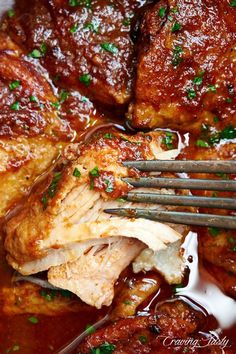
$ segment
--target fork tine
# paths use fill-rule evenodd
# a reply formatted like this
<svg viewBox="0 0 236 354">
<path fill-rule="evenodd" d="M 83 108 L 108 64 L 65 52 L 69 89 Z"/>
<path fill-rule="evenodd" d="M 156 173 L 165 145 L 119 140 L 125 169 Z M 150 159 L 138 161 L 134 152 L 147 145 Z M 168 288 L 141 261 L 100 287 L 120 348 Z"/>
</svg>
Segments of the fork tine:
<svg viewBox="0 0 236 354">
<path fill-rule="evenodd" d="M 143 177 L 139 178 L 123 178 L 123 181 L 130 184 L 135 187 L 145 187 L 162 188 L 181 189 L 204 190 L 230 191 L 236 191 L 236 181 L 232 180 L 214 180 L 198 179 L 176 178 L 172 178 L 150 177 Z"/>
<path fill-rule="evenodd" d="M 131 167 L 136 168 L 142 171 L 147 171 L 151 172 L 155 171 L 162 172 L 166 171 L 169 172 L 188 172 L 209 173 L 225 173 L 229 174 L 232 173 L 236 173 L 236 161 L 213 161 L 209 160 L 201 161 L 188 160 L 184 161 L 168 160 L 153 160 L 147 161 L 126 161 L 122 164 L 127 167 Z"/>
<path fill-rule="evenodd" d="M 236 229 L 236 218 L 232 216 L 224 216 L 209 214 L 198 214 L 183 212 L 173 212 L 163 211 L 151 209 L 141 209 L 119 208 L 114 209 L 109 209 L 103 210 L 107 213 L 119 216 L 127 217 L 132 218 L 143 218 L 152 220 L 156 221 L 172 223 L 178 224 L 193 225 L 202 226 L 223 228 L 228 229 Z"/>
<path fill-rule="evenodd" d="M 150 203 L 156 203 L 164 205 L 185 206 L 205 207 L 209 208 L 230 209 L 236 209 L 236 199 L 230 198 L 218 198 L 204 197 L 186 196 L 172 195 L 153 193 L 145 193 L 129 192 L 127 197 L 127 201 L 135 202 Z"/>
</svg>

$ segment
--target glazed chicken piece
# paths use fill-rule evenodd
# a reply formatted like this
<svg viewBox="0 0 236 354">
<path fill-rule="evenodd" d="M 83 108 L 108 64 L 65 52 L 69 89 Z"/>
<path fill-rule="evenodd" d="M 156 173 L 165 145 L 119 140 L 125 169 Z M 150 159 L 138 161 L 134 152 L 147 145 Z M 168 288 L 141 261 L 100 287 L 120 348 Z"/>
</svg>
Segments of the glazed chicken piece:
<svg viewBox="0 0 236 354">
<path fill-rule="evenodd" d="M 75 293 L 84 301 L 99 308 L 104 304 L 109 306 L 114 294 L 113 286 L 122 270 L 130 263 L 147 247 L 154 252 L 167 250 L 166 259 L 170 258 L 167 245 L 181 241 L 183 228 L 176 226 L 176 230 L 167 225 L 149 220 L 115 217 L 104 213 L 104 209 L 121 205 L 129 207 L 131 203 L 124 203 L 123 197 L 131 187 L 121 180 L 124 176 L 138 175 L 137 171 L 128 169 L 122 165 L 122 161 L 129 159 L 175 158 L 178 153 L 178 149 L 165 151 L 161 147 L 162 136 L 158 131 L 146 134 L 141 133 L 134 136 L 128 136 L 115 130 L 109 131 L 99 131 L 93 135 L 89 141 L 79 146 L 79 153 L 76 146 L 67 149 L 67 155 L 72 158 L 73 152 L 79 156 L 60 170 L 53 170 L 31 195 L 20 212 L 7 223 L 5 247 L 8 253 L 7 258 L 10 264 L 22 274 L 30 274 L 49 269 L 48 278 L 53 285 L 67 289 Z M 171 282 L 177 283 L 181 281 L 183 269 L 183 259 L 179 268 L 180 252 L 175 252 L 176 272 L 169 277 L 169 271 L 160 266 L 160 271 Z M 161 263 L 155 268 L 154 259 L 150 267 L 157 269 L 163 261 L 163 254 Z M 141 262 L 138 271 L 144 269 Z"/>
<path fill-rule="evenodd" d="M 94 333 L 86 337 L 84 341 L 78 346 L 77 353 L 83 354 L 108 350 L 115 354 L 124 354 L 143 353 L 162 354 L 183 353 L 187 352 L 192 353 L 206 353 L 201 349 L 188 343 L 186 339 L 194 338 L 200 345 L 206 343 L 206 337 L 198 332 L 204 327 L 205 317 L 203 313 L 192 308 L 186 303 L 182 301 L 171 301 L 164 303 L 160 306 L 148 316 L 139 316 L 122 319 L 107 325 Z M 221 354 L 221 349 L 217 346 L 209 346 L 207 352 L 211 354 Z M 185 339 L 182 345 L 173 344 L 175 339 L 181 340 Z M 170 345 L 172 338 L 173 340 L 172 345 Z M 228 353 L 233 354 L 230 350 Z"/>
<path fill-rule="evenodd" d="M 235 9 L 228 0 L 217 1 L 207 0 L 194 1 L 178 0 L 161 0 L 145 13 L 141 27 L 141 34 L 140 38 L 134 101 L 129 108 L 128 118 L 134 127 L 143 128 L 165 127 L 190 129 L 196 121 L 204 119 L 211 119 L 216 116 L 224 119 L 228 118 L 231 123 L 236 120 L 235 72 L 236 44 L 236 13 Z"/>
<path fill-rule="evenodd" d="M 0 192 L 1 198 L 0 217 L 4 215 L 13 204 L 28 192 L 29 188 L 37 177 L 45 171 L 57 156 L 63 144 L 71 140 L 73 135 L 71 130 L 64 121 L 59 119 L 53 105 L 57 100 L 47 79 L 42 67 L 35 65 L 32 60 L 26 57 L 18 46 L 14 44 L 6 34 L 1 32 L 0 35 L 0 162 Z"/>
<path fill-rule="evenodd" d="M 134 45 L 130 37 L 131 27 L 131 20 L 138 9 L 148 1 L 127 0 L 123 1 L 87 0 L 80 1 L 56 0 L 49 1 L 43 0 L 32 0 L 29 7 L 27 0 L 18 0 L 16 5 L 15 16 L 2 26 L 19 42 L 27 48 L 28 52 L 37 57 L 50 73 L 52 77 L 56 78 L 58 85 L 62 83 L 70 88 L 75 88 L 99 102 L 106 104 L 114 104 L 121 105 L 128 102 L 131 94 L 131 87 L 133 72 Z M 27 7 L 27 13 L 24 12 Z"/>
</svg>

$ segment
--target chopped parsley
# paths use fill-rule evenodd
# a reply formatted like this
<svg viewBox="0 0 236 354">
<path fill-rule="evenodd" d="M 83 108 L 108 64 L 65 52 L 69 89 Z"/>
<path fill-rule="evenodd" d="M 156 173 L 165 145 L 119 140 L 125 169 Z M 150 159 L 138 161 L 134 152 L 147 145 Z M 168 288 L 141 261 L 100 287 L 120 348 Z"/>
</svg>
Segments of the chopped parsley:
<svg viewBox="0 0 236 354">
<path fill-rule="evenodd" d="M 219 228 L 215 227 L 212 227 L 208 228 L 208 230 L 211 235 L 211 236 L 215 237 L 219 235 L 220 231 Z"/>
<path fill-rule="evenodd" d="M 227 97 L 225 101 L 227 102 L 225 103 L 232 103 L 232 98 Z"/>
<path fill-rule="evenodd" d="M 228 140 L 235 139 L 236 137 L 236 127 L 235 127 L 231 125 L 230 125 L 226 127 L 221 131 L 220 136 L 221 137 L 219 138 Z"/>
<path fill-rule="evenodd" d="M 173 51 L 172 61 L 172 65 L 175 67 L 177 67 L 183 60 L 182 56 L 183 52 L 183 50 L 180 46 L 176 46 Z"/>
<path fill-rule="evenodd" d="M 21 81 L 19 80 L 14 80 L 16 81 L 12 81 L 9 85 L 10 90 L 12 91 L 19 87 L 21 85 Z"/>
<path fill-rule="evenodd" d="M 111 181 L 107 179 L 104 180 L 104 181 L 107 187 L 105 191 L 108 193 L 112 193 L 114 190 L 114 189 L 113 185 Z"/>
<path fill-rule="evenodd" d="M 165 7 L 161 7 L 159 10 L 158 15 L 160 18 L 164 18 L 165 17 L 167 8 Z"/>
<path fill-rule="evenodd" d="M 62 89 L 59 95 L 60 101 L 60 103 L 63 103 L 67 100 L 69 96 L 69 92 L 67 92 L 67 91 L 63 89 L 63 91 Z"/>
<path fill-rule="evenodd" d="M 178 11 L 178 7 L 173 7 L 171 10 L 172 13 L 177 13 Z"/>
<path fill-rule="evenodd" d="M 91 82 L 91 78 L 90 74 L 86 73 L 87 74 L 84 74 L 79 77 L 79 81 L 84 84 L 84 85 L 88 87 L 89 86 Z"/>
<path fill-rule="evenodd" d="M 113 353 L 116 347 L 115 345 L 105 342 L 106 343 L 102 344 L 98 347 L 91 349 L 91 354 L 108 354 Z"/>
<path fill-rule="evenodd" d="M 139 341 L 143 344 L 147 343 L 147 337 L 143 335 L 140 335 L 139 337 Z"/>
<path fill-rule="evenodd" d="M 175 22 L 171 30 L 172 33 L 179 31 L 182 27 L 182 25 L 180 23 L 176 22 Z"/>
<path fill-rule="evenodd" d="M 213 116 L 213 121 L 214 123 L 218 123 L 219 121 L 219 119 L 216 115 L 214 118 Z"/>
<path fill-rule="evenodd" d="M 29 57 L 31 57 L 35 59 L 38 59 L 42 57 L 43 55 L 40 50 L 36 49 L 34 49 L 30 54 L 29 52 Z"/>
<path fill-rule="evenodd" d="M 203 77 L 201 76 L 196 76 L 195 78 L 194 76 L 193 83 L 198 86 L 202 85 L 203 81 Z"/>
<path fill-rule="evenodd" d="M 131 18 L 125 18 L 122 23 L 124 26 L 128 27 L 131 23 Z"/>
<path fill-rule="evenodd" d="M 33 316 L 32 316 L 28 318 L 28 321 L 33 324 L 37 324 L 39 321 L 37 317 Z"/>
<path fill-rule="evenodd" d="M 36 103 L 38 102 L 38 100 L 36 96 L 32 95 L 31 97 L 30 95 L 30 101 Z"/>
<path fill-rule="evenodd" d="M 17 101 L 13 103 L 10 107 L 11 109 L 16 111 L 20 109 L 20 105 L 19 101 Z"/>
<path fill-rule="evenodd" d="M 108 139 L 112 139 L 113 138 L 113 134 L 111 133 L 108 133 L 104 134 L 103 138 Z"/>
<path fill-rule="evenodd" d="M 92 325 L 87 325 L 85 330 L 87 334 L 91 334 L 95 332 L 96 330 L 94 326 Z"/>
<path fill-rule="evenodd" d="M 91 8 L 91 0 L 69 0 L 68 4 L 70 5 L 68 6 L 74 7 L 79 6 L 83 6 L 89 8 Z"/>
<path fill-rule="evenodd" d="M 62 173 L 60 172 L 55 172 L 51 183 L 47 190 L 44 194 L 42 198 L 41 199 L 42 205 L 43 203 L 43 208 L 46 209 L 48 205 L 48 199 L 51 198 L 51 199 L 55 196 L 58 184 L 61 179 L 62 175 Z"/>
<path fill-rule="evenodd" d="M 236 0 L 231 0 L 230 4 L 228 4 L 232 7 L 236 7 Z"/>
<path fill-rule="evenodd" d="M 210 147 L 207 141 L 201 140 L 203 139 L 198 139 L 195 144 L 197 146 L 202 148 L 206 148 Z"/>
<path fill-rule="evenodd" d="M 187 92 L 187 96 L 189 100 L 191 100 L 195 98 L 196 98 L 197 95 L 194 89 L 189 89 L 185 92 Z"/>
<path fill-rule="evenodd" d="M 116 201 L 121 203 L 125 203 L 127 201 L 125 199 L 120 197 L 121 198 L 117 198 Z"/>
<path fill-rule="evenodd" d="M 81 173 L 78 168 L 75 168 L 73 172 L 73 176 L 78 178 L 81 177 Z"/>
<path fill-rule="evenodd" d="M 213 92 L 211 93 L 216 93 L 216 86 L 214 85 L 208 85 L 208 91 Z"/>
<path fill-rule="evenodd" d="M 11 18 L 15 16 L 15 11 L 12 9 L 10 9 L 7 13 L 8 17 Z"/>
<path fill-rule="evenodd" d="M 70 32 L 74 34 L 75 33 L 78 31 L 79 25 L 78 24 L 74 24 L 70 29 Z"/>
<path fill-rule="evenodd" d="M 98 33 L 99 31 L 99 25 L 95 23 L 91 22 L 88 23 L 87 22 L 84 26 L 84 29 L 88 29 L 94 32 L 94 33 Z"/>
<path fill-rule="evenodd" d="M 46 54 L 47 50 L 47 45 L 43 42 L 40 47 L 40 50 L 43 55 Z"/>
<path fill-rule="evenodd" d="M 100 46 L 102 49 L 113 54 L 117 54 L 119 50 L 118 49 L 115 44 L 108 42 L 103 42 L 105 43 L 101 43 Z"/>
<path fill-rule="evenodd" d="M 90 176 L 94 177 L 98 177 L 100 175 L 98 167 L 97 166 L 95 167 L 89 172 Z"/>
<path fill-rule="evenodd" d="M 60 102 L 51 102 L 51 107 L 52 105 L 55 109 L 59 110 L 61 107 Z"/>
<path fill-rule="evenodd" d="M 165 136 L 162 141 L 162 142 L 169 150 L 174 148 L 173 147 L 174 134 L 170 132 L 166 132 L 165 135 Z"/>
<path fill-rule="evenodd" d="M 125 300 L 122 302 L 126 305 L 131 305 L 133 303 L 129 300 Z"/>
<path fill-rule="evenodd" d="M 231 244 L 236 242 L 235 238 L 231 236 L 231 237 L 228 238 L 228 242 L 231 243 Z"/>
<path fill-rule="evenodd" d="M 53 301 L 53 299 L 54 299 L 56 295 L 56 291 L 54 290 L 47 291 L 43 289 L 40 292 L 40 294 L 43 298 L 49 302 Z"/>
</svg>

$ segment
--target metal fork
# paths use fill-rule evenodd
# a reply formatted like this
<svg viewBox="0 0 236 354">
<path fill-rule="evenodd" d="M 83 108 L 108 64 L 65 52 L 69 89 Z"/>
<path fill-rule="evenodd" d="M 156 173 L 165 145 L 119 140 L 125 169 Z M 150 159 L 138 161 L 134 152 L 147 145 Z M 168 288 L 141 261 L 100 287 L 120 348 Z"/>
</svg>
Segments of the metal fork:
<svg viewBox="0 0 236 354">
<path fill-rule="evenodd" d="M 180 224 L 193 225 L 231 229 L 236 229 L 236 216 L 227 216 L 186 212 L 168 211 L 162 211 L 148 208 L 144 209 L 134 208 L 117 208 L 115 209 L 105 209 L 106 213 L 127 217 L 144 218 L 157 221 Z M 152 172 L 173 172 L 198 173 L 231 174 L 236 173 L 236 161 L 194 161 L 190 160 L 186 161 L 152 160 L 150 161 L 125 161 L 123 165 L 130 168 L 135 168 L 141 171 Z M 198 190 L 225 191 L 236 192 L 236 180 L 221 180 L 201 179 L 179 178 L 151 177 L 142 177 L 138 178 L 124 178 L 123 180 L 134 187 L 155 188 L 183 189 Z M 201 207 L 236 210 L 236 198 L 212 197 L 184 196 L 144 192 L 134 192 L 130 191 L 125 199 L 132 202 L 153 203 L 167 205 Z"/>
</svg>

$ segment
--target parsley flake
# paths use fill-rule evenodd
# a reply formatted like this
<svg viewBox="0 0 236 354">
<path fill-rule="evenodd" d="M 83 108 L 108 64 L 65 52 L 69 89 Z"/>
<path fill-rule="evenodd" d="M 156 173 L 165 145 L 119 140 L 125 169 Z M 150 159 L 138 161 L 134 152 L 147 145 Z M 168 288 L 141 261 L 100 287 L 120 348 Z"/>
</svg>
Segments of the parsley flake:
<svg viewBox="0 0 236 354">
<path fill-rule="evenodd" d="M 90 176 L 94 177 L 98 177 L 100 175 L 98 167 L 97 166 L 95 167 L 89 172 Z"/>
<path fill-rule="evenodd" d="M 12 91 L 19 87 L 21 85 L 21 81 L 17 80 L 13 81 L 9 84 L 10 91 L 11 90 Z"/>
<path fill-rule="evenodd" d="M 187 96 L 189 100 L 191 100 L 195 98 L 196 98 L 197 95 L 194 89 L 188 89 L 187 92 Z"/>
<path fill-rule="evenodd" d="M 28 318 L 28 321 L 32 323 L 33 324 L 37 324 L 39 321 L 37 317 L 33 316 L 32 316 Z"/>
<path fill-rule="evenodd" d="M 172 33 L 179 31 L 182 27 L 182 25 L 180 23 L 176 22 L 175 22 L 171 30 Z"/>
<path fill-rule="evenodd" d="M 215 237 L 219 235 L 220 231 L 219 228 L 215 227 L 212 227 L 208 228 L 208 230 L 211 235 L 211 236 Z"/>
<path fill-rule="evenodd" d="M 17 101 L 13 103 L 10 107 L 11 109 L 16 111 L 20 109 L 20 105 L 19 101 Z"/>
<path fill-rule="evenodd" d="M 158 15 L 160 18 L 164 18 L 165 17 L 167 8 L 165 7 L 161 7 L 159 10 Z"/>
<path fill-rule="evenodd" d="M 91 82 L 91 78 L 90 74 L 86 73 L 87 74 L 84 74 L 79 77 L 79 81 L 84 84 L 84 85 L 88 87 L 89 86 Z"/>
<path fill-rule="evenodd" d="M 73 176 L 78 178 L 81 177 L 81 173 L 78 168 L 75 168 L 73 172 Z"/>
<path fill-rule="evenodd" d="M 119 50 L 118 49 L 115 44 L 107 42 L 103 42 L 105 43 L 101 43 L 100 46 L 102 49 L 113 54 L 117 54 Z"/>
</svg>

